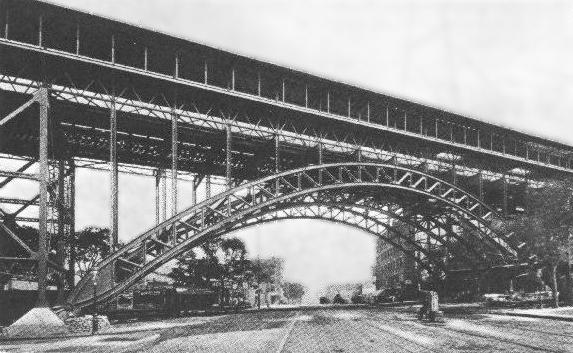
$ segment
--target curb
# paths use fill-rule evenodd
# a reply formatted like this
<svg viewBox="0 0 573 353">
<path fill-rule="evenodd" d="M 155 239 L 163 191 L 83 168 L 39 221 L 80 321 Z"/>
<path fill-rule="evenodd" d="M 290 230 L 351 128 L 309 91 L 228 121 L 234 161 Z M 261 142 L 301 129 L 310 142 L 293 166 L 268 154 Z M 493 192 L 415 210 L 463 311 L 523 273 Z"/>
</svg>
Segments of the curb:
<svg viewBox="0 0 573 353">
<path fill-rule="evenodd" d="M 98 336 L 120 335 L 145 332 L 161 330 L 171 328 L 169 327 L 154 327 L 150 328 L 144 328 L 129 330 L 115 332 L 113 331 L 98 332 L 94 334 L 88 333 L 82 333 L 74 334 L 43 337 L 0 337 L 0 348 L 3 343 L 18 341 L 49 341 L 57 339 L 65 339 L 80 338 Z M 172 327 L 184 326 L 186 325 L 176 325 Z"/>
<path fill-rule="evenodd" d="M 571 316 L 564 316 L 544 315 L 534 314 L 522 313 L 499 312 L 494 314 L 510 316 L 524 317 L 531 318 L 535 318 L 551 320 L 573 322 L 573 317 Z"/>
</svg>

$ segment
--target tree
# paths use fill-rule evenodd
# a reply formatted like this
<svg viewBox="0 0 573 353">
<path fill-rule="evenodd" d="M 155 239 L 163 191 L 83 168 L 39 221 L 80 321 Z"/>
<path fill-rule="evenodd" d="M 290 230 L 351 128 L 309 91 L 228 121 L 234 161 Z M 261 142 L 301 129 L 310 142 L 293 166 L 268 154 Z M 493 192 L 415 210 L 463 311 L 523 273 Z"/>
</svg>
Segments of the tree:
<svg viewBox="0 0 573 353">
<path fill-rule="evenodd" d="M 109 229 L 96 227 L 87 227 L 82 230 L 75 233 L 76 257 L 76 264 L 78 271 L 78 275 L 82 277 L 91 271 L 94 266 L 109 254 L 110 247 L 109 246 Z"/>
<path fill-rule="evenodd" d="M 261 283 L 265 282 L 268 283 L 280 283 L 282 280 L 282 275 L 284 264 L 284 259 L 277 257 L 269 257 L 271 258 L 257 259 L 251 261 L 251 269 L 253 278 L 256 282 Z"/>
<path fill-rule="evenodd" d="M 244 242 L 237 238 L 217 238 L 209 241 L 196 248 L 189 251 L 178 259 L 176 265 L 172 270 L 170 275 L 175 281 L 177 285 L 212 289 L 213 290 L 219 290 L 220 302 L 222 302 L 226 288 L 237 286 L 243 284 L 247 279 L 247 274 L 250 267 L 250 263 L 246 258 L 247 251 Z"/>
<path fill-rule="evenodd" d="M 221 275 L 221 288 L 225 288 L 226 283 L 228 286 L 239 285 L 246 281 L 246 272 L 250 267 L 250 262 L 246 259 L 247 251 L 244 242 L 237 238 L 229 238 L 221 240 L 220 247 L 223 254 L 221 265 L 222 272 Z"/>
<path fill-rule="evenodd" d="M 220 278 L 221 271 L 219 262 L 213 262 L 213 259 L 206 257 L 198 258 L 195 251 L 191 250 L 177 260 L 176 266 L 171 271 L 170 276 L 175 280 L 175 285 L 198 288 L 207 288 L 212 289 L 213 280 Z"/>
<path fill-rule="evenodd" d="M 293 282 L 285 282 L 283 285 L 284 294 L 287 299 L 292 302 L 300 302 L 305 293 L 305 288 L 302 284 Z"/>
<path fill-rule="evenodd" d="M 504 222 L 502 226 L 506 232 L 512 233 L 525 244 L 527 255 L 543 266 L 549 272 L 555 307 L 559 305 L 557 277 L 557 270 L 560 263 L 566 262 L 568 269 L 569 263 L 569 243 L 571 234 L 573 230 L 573 180 L 546 181 L 543 187 L 536 189 L 529 189 L 526 196 L 527 212 L 523 215 L 514 217 Z"/>
</svg>

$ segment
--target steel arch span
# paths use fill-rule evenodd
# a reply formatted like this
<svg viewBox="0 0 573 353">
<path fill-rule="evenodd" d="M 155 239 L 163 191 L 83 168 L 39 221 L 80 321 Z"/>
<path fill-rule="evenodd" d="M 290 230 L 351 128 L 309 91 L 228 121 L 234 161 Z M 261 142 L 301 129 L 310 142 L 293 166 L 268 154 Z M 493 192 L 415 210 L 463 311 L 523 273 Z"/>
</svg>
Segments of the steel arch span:
<svg viewBox="0 0 573 353">
<path fill-rule="evenodd" d="M 67 299 L 69 305 L 79 308 L 109 300 L 128 288 L 149 273 L 188 250 L 212 238 L 240 228 L 252 222 L 262 221 L 265 215 L 288 209 L 322 207 L 351 214 L 353 220 L 361 219 L 359 223 L 331 218 L 335 221 L 359 227 L 379 236 L 386 233 L 393 233 L 394 238 L 385 240 L 395 240 L 396 231 L 385 221 L 403 215 L 380 200 L 388 199 L 403 207 L 406 213 L 422 204 L 424 209 L 450 214 L 450 222 L 469 227 L 477 233 L 481 242 L 494 249 L 504 263 L 510 263 L 517 259 L 517 248 L 508 238 L 495 233 L 490 226 L 490 221 L 497 215 L 487 205 L 471 194 L 445 181 L 422 171 L 393 164 L 355 162 L 317 165 L 286 171 L 240 185 L 205 200 L 185 210 L 145 232 L 111 254 L 97 265 L 95 297 L 92 278 L 89 274 L 81 280 Z M 423 228 L 424 221 L 438 224 L 436 215 L 427 214 L 425 219 L 412 220 L 426 236 L 446 246 L 445 240 L 430 227 Z M 408 236 L 397 236 L 422 254 L 426 251 Z M 373 217 L 376 213 L 386 215 L 386 219 Z M 329 218 L 324 214 L 316 218 Z M 375 231 L 368 227 L 375 224 Z M 435 261 L 431 266 L 439 265 Z"/>
</svg>

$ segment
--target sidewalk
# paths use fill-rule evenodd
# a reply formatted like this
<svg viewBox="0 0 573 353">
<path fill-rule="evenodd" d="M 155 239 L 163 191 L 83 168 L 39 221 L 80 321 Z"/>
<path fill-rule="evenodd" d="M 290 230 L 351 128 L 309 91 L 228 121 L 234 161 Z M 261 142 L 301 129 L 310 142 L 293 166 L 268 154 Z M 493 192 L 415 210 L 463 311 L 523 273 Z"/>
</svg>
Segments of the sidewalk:
<svg viewBox="0 0 573 353">
<path fill-rule="evenodd" d="M 186 317 L 174 318 L 165 320 L 133 321 L 112 324 L 109 328 L 96 332 L 95 336 L 110 336 L 161 330 L 163 329 L 187 326 L 194 326 L 204 324 L 212 319 L 221 317 L 222 315 L 212 317 L 194 317 L 190 316 Z M 4 345 L 16 341 L 48 341 L 60 339 L 70 339 L 94 336 L 91 332 L 67 334 L 57 336 L 30 338 L 10 338 L 0 335 L 0 349 Z"/>
<path fill-rule="evenodd" d="M 535 318 L 555 320 L 562 321 L 568 321 L 573 322 L 573 307 L 567 307 L 554 308 L 528 309 L 501 309 L 491 312 L 494 313 L 505 315 L 526 317 Z"/>
</svg>

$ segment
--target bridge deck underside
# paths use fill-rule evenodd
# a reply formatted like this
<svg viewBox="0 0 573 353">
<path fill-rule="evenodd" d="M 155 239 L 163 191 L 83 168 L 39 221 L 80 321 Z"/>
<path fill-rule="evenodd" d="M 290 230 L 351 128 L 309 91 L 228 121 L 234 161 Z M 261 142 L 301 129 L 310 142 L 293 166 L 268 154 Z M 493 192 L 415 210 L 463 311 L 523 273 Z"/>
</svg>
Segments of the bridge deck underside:
<svg viewBox="0 0 573 353">
<path fill-rule="evenodd" d="M 102 108 L 85 107 L 79 104 L 58 101 L 54 99 L 51 103 L 52 133 L 50 158 L 56 160 L 76 157 L 92 159 L 104 163 L 109 162 L 109 111 Z M 147 116 L 118 112 L 118 162 L 123 163 L 165 169 L 171 168 L 171 122 Z M 178 170 L 203 175 L 226 176 L 226 136 L 224 131 L 188 124 L 181 122 L 178 132 Z M 245 136 L 238 132 L 233 135 L 232 158 L 233 179 L 237 182 L 256 179 L 275 172 L 275 142 L 273 136 L 261 137 Z M 0 131 L 0 153 L 32 157 L 37 156 L 38 132 L 35 128 L 37 119 L 37 109 L 30 108 Z M 319 163 L 319 152 L 317 146 L 307 146 L 281 141 L 279 163 L 281 171 Z M 452 174 L 451 165 L 445 164 L 447 168 L 428 172 L 445 180 L 452 181 L 475 195 L 479 195 L 479 184 L 478 175 Z M 482 190 L 484 201 L 495 209 L 501 210 L 503 206 L 503 180 L 484 180 Z M 525 184 L 521 182 L 511 182 L 507 184 L 508 208 L 510 212 L 523 207 L 523 193 Z M 324 150 L 322 154 L 322 163 L 357 161 L 356 151 L 340 152 Z M 9 103 L 22 102 L 22 95 L 0 92 L 0 96 Z M 488 171 L 493 169 L 489 160 L 480 160 L 481 169 Z M 362 157 L 363 162 L 383 162 L 388 160 Z"/>
</svg>

